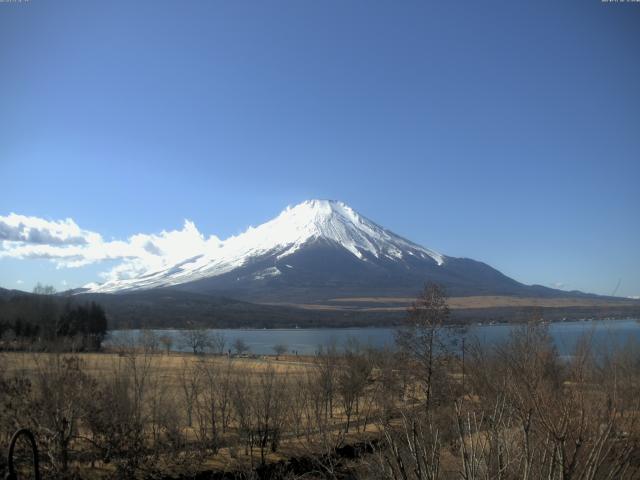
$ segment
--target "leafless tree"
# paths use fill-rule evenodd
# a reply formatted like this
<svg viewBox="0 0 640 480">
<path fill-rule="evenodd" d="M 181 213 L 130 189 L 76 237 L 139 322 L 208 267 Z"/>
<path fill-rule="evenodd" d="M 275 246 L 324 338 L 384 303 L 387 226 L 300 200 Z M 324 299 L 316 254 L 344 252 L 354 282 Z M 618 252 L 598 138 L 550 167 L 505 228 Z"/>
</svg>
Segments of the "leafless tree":
<svg viewBox="0 0 640 480">
<path fill-rule="evenodd" d="M 141 333 L 140 342 L 143 349 L 147 352 L 151 353 L 155 353 L 158 351 L 160 343 L 159 339 L 156 333 L 152 330 L 147 329 L 143 329 Z"/>
<path fill-rule="evenodd" d="M 189 359 L 185 358 L 180 372 L 179 381 L 180 387 L 183 395 L 187 424 L 188 428 L 193 426 L 193 412 L 196 400 L 201 388 L 201 376 L 202 370 L 196 367 Z"/>
<path fill-rule="evenodd" d="M 371 371 L 371 365 L 367 356 L 361 353 L 355 344 L 353 348 L 347 348 L 343 356 L 343 362 L 337 376 L 337 387 L 342 403 L 343 410 L 346 416 L 345 433 L 348 433 L 353 414 L 358 412 L 360 398 L 363 394 Z"/>
<path fill-rule="evenodd" d="M 79 425 L 86 413 L 83 407 L 85 403 L 84 399 L 94 388 L 94 381 L 84 373 L 82 362 L 77 356 L 66 356 L 59 354 L 54 354 L 48 358 L 48 362 L 42 364 L 36 356 L 37 367 L 34 388 L 35 396 L 31 414 L 34 423 L 40 434 L 40 441 L 44 443 L 54 474 L 61 476 L 66 476 L 69 470 L 73 441 L 79 437 Z"/>
<path fill-rule="evenodd" d="M 173 337 L 170 335 L 163 335 L 159 337 L 159 341 L 165 350 L 167 355 L 169 355 L 174 342 Z"/>
<path fill-rule="evenodd" d="M 193 354 L 200 354 L 205 352 L 211 345 L 211 338 L 207 330 L 203 328 L 195 328 L 183 330 L 180 333 L 181 342 L 184 347 L 192 350 Z"/>
<path fill-rule="evenodd" d="M 252 398 L 254 404 L 253 411 L 255 418 L 255 429 L 258 439 L 258 444 L 260 451 L 261 464 L 265 463 L 267 451 L 276 452 L 281 438 L 285 418 L 286 407 L 285 403 L 287 399 L 285 395 L 286 389 L 286 376 L 276 374 L 274 368 L 270 366 L 266 370 L 258 375 L 257 387 Z"/>
<path fill-rule="evenodd" d="M 325 423 L 329 418 L 333 418 L 334 401 L 336 390 L 336 380 L 339 363 L 339 357 L 335 341 L 331 341 L 327 346 L 319 348 L 314 360 L 319 373 L 319 386 L 321 389 L 322 398 L 324 405 L 324 409 Z"/>
<path fill-rule="evenodd" d="M 87 439 L 94 447 L 105 462 L 113 462 L 116 467 L 116 473 L 119 478 L 132 478 L 147 468 L 151 459 L 147 454 L 148 427 L 150 423 L 148 404 L 150 390 L 149 385 L 154 382 L 154 374 L 152 370 L 152 362 L 153 356 L 147 353 L 140 355 L 133 351 L 124 353 L 114 361 L 112 373 L 102 375 L 96 388 L 92 393 L 91 400 L 86 403 L 87 413 L 84 425 Z"/>
<path fill-rule="evenodd" d="M 223 365 L 219 376 L 218 387 L 218 394 L 216 397 L 218 404 L 217 408 L 220 415 L 221 425 L 223 434 L 227 433 L 230 424 L 232 412 L 231 402 L 232 386 L 232 378 L 236 373 L 233 361 L 230 357 Z"/>
<path fill-rule="evenodd" d="M 196 399 L 196 408 L 198 415 L 199 437 L 205 447 L 215 453 L 218 449 L 222 437 L 228 429 L 230 413 L 231 376 L 233 372 L 232 361 L 228 360 L 223 363 L 213 359 L 209 359 L 198 362 L 199 375 L 201 387 L 200 392 Z"/>
<path fill-rule="evenodd" d="M 580 342 L 569 360 L 560 358 L 545 327 L 534 322 L 515 330 L 508 341 L 489 352 L 485 346 L 472 349 L 469 377 L 471 389 L 475 400 L 471 402 L 462 398 L 455 404 L 462 461 L 461 476 L 466 479 L 486 478 L 507 479 L 514 478 L 559 480 L 609 478 L 633 478 L 637 470 L 630 458 L 640 453 L 638 442 L 636 415 L 629 415 L 621 399 L 625 397 L 620 388 L 621 368 L 605 366 L 609 355 L 594 359 L 589 341 Z M 628 405 L 634 410 L 638 404 L 636 383 L 636 398 Z M 598 375 L 601 368 L 608 371 L 607 379 Z M 626 385 L 634 385 L 633 377 L 622 382 Z"/>
<path fill-rule="evenodd" d="M 245 455 L 250 456 L 251 464 L 253 467 L 253 449 L 255 442 L 255 432 L 253 424 L 254 413 L 251 399 L 253 395 L 252 386 L 246 375 L 239 374 L 234 376 L 232 382 L 232 400 L 233 408 L 237 424 L 237 430 L 241 441 L 244 445 L 245 449 Z"/>
<path fill-rule="evenodd" d="M 373 363 L 377 376 L 373 391 L 377 408 L 383 421 L 389 420 L 396 410 L 396 406 L 398 402 L 404 400 L 404 393 L 406 382 L 403 375 L 407 370 L 401 361 L 401 357 L 398 352 L 390 348 L 385 347 L 379 350 L 373 359 Z"/>
<path fill-rule="evenodd" d="M 225 350 L 226 343 L 226 339 L 223 333 L 219 332 L 216 332 L 210 335 L 210 339 L 209 346 L 212 352 L 217 355 L 221 355 L 224 354 Z"/>
<path fill-rule="evenodd" d="M 430 409 L 434 390 L 434 383 L 438 380 L 437 376 L 443 373 L 439 362 L 443 355 L 438 356 L 438 352 L 443 353 L 445 345 L 442 336 L 442 330 L 449 317 L 449 310 L 445 293 L 442 287 L 433 283 L 428 283 L 409 309 L 404 327 L 397 330 L 396 335 L 396 343 L 406 354 L 415 367 L 415 377 L 422 384 L 426 411 Z"/>
<path fill-rule="evenodd" d="M 245 341 L 241 338 L 237 338 L 233 343 L 233 348 L 235 351 L 237 355 L 241 355 L 249 351 L 249 347 Z"/>
<path fill-rule="evenodd" d="M 442 446 L 442 442 L 439 430 L 434 424 L 431 416 L 420 410 L 401 409 L 399 422 L 382 424 L 383 448 L 378 450 L 378 468 L 382 473 L 382 477 L 397 480 L 436 480 L 442 477 L 441 463 L 440 459 Z"/>
<path fill-rule="evenodd" d="M 288 348 L 286 345 L 282 344 L 278 344 L 273 347 L 273 349 L 276 355 L 276 360 L 279 360 L 279 356 L 283 355 L 287 352 Z"/>
</svg>

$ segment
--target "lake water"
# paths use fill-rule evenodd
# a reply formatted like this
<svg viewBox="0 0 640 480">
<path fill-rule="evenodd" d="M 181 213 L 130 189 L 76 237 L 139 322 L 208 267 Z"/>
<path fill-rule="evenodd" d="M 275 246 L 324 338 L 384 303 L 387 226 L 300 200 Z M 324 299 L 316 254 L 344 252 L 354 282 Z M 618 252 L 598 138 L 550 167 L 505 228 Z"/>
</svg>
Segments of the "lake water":
<svg viewBox="0 0 640 480">
<path fill-rule="evenodd" d="M 273 346 L 280 344 L 286 345 L 290 352 L 296 351 L 302 355 L 314 354 L 320 346 L 335 343 L 339 347 L 344 346 L 350 339 L 357 340 L 360 345 L 368 345 L 376 347 L 393 346 L 395 328 L 325 328 L 323 329 L 217 329 L 208 331 L 224 335 L 228 349 L 238 337 L 247 344 L 252 354 L 273 354 Z M 590 335 L 595 346 L 600 347 L 622 346 L 630 341 L 640 342 L 640 320 L 634 319 L 624 320 L 594 320 L 551 323 L 548 328 L 561 356 L 572 352 L 578 340 L 585 334 Z M 497 344 L 507 339 L 509 335 L 518 325 L 495 324 L 497 325 L 477 325 L 469 326 L 464 334 L 452 331 L 451 336 L 459 339 L 463 337 L 468 341 L 476 340 L 485 345 Z M 138 343 L 141 337 L 141 330 L 115 330 L 110 332 L 105 345 L 114 345 L 125 342 Z M 174 338 L 172 351 L 189 351 L 189 347 L 181 344 L 181 330 L 154 330 L 157 336 L 167 335 Z"/>
</svg>

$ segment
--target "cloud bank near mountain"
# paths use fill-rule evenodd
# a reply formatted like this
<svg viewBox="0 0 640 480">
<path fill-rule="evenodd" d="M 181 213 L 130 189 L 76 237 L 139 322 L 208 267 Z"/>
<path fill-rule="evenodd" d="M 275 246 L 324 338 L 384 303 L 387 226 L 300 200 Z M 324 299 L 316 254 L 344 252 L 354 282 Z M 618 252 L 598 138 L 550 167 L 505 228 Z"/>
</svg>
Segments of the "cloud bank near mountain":
<svg viewBox="0 0 640 480">
<path fill-rule="evenodd" d="M 101 234 L 81 228 L 73 219 L 53 220 L 11 213 L 5 216 L 0 216 L 0 258 L 31 259 L 46 259 L 54 262 L 57 268 L 76 268 L 108 260 L 118 260 L 117 265 L 102 274 L 105 280 L 123 279 L 143 275 L 168 266 L 185 259 L 217 249 L 222 242 L 214 235 L 204 236 L 192 221 L 186 219 L 183 226 L 180 230 L 163 231 L 158 234 L 137 233 L 125 240 L 105 240 Z"/>
</svg>

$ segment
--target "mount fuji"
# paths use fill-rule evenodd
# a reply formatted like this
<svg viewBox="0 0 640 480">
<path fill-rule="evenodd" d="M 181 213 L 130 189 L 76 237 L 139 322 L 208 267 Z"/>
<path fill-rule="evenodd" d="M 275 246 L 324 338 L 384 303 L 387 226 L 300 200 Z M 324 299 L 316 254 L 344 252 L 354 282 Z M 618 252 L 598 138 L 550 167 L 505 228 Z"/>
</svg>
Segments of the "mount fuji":
<svg viewBox="0 0 640 480">
<path fill-rule="evenodd" d="M 341 201 L 310 200 L 286 209 L 274 219 L 221 242 L 209 251 L 191 256 L 185 251 L 185 259 L 166 268 L 137 277 L 87 286 L 84 293 L 114 293 L 137 292 L 159 289 L 229 297 L 261 303 L 320 303 L 343 297 L 392 297 L 413 296 L 428 280 L 442 284 L 450 296 L 495 295 L 551 297 L 567 296 L 568 292 L 537 286 L 527 286 L 508 277 L 486 264 L 471 259 L 450 257 L 419 245 L 397 235 L 363 216 Z"/>
</svg>

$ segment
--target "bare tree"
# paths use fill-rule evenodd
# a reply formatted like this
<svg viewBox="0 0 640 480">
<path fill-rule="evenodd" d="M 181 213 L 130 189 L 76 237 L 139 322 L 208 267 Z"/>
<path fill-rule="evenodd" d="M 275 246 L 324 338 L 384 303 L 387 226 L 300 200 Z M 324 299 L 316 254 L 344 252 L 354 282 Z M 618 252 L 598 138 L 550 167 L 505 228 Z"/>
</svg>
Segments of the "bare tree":
<svg viewBox="0 0 640 480">
<path fill-rule="evenodd" d="M 232 376 L 234 372 L 233 363 L 231 359 L 222 362 L 217 359 L 209 358 L 198 362 L 196 366 L 199 372 L 200 389 L 195 401 L 198 418 L 198 434 L 200 442 L 208 449 L 216 453 L 223 436 L 228 430 L 231 413 L 231 400 Z"/>
<path fill-rule="evenodd" d="M 437 480 L 442 476 L 440 457 L 442 446 L 442 441 L 440 433 L 430 417 L 424 413 L 416 412 L 409 409 L 401 409 L 399 421 L 383 424 L 382 430 L 383 438 L 383 448 L 378 450 L 377 474 L 382 473 L 382 478 L 398 480 Z"/>
<path fill-rule="evenodd" d="M 315 360 L 319 373 L 319 384 L 322 393 L 321 397 L 324 403 L 324 409 L 325 423 L 329 418 L 333 418 L 334 399 L 336 391 L 336 380 L 339 361 L 337 349 L 335 341 L 331 341 L 326 347 L 320 347 L 316 355 Z"/>
<path fill-rule="evenodd" d="M 415 372 L 417 380 L 422 384 L 426 411 L 430 408 L 432 400 L 434 383 L 439 372 L 437 357 L 438 350 L 442 351 L 444 347 L 442 336 L 442 329 L 449 317 L 449 310 L 445 293 L 441 286 L 429 282 L 408 310 L 408 314 L 404 327 L 397 330 L 396 335 L 397 345 L 406 352 L 416 368 Z"/>
<path fill-rule="evenodd" d="M 261 464 L 265 464 L 268 448 L 273 452 L 277 451 L 281 436 L 286 412 L 285 402 L 286 398 L 285 394 L 286 390 L 285 386 L 286 376 L 282 375 L 277 375 L 272 366 L 269 366 L 266 371 L 260 373 L 258 377 L 257 387 L 252 397 L 253 405 L 253 411 L 255 422 L 255 430 L 258 440 L 258 444 L 260 451 Z"/>
<path fill-rule="evenodd" d="M 210 337 L 209 346 L 211 350 L 214 354 L 221 355 L 224 353 L 226 344 L 226 338 L 223 333 L 219 332 L 214 332 Z"/>
<path fill-rule="evenodd" d="M 593 358 L 589 341 L 580 342 L 569 360 L 561 360 L 545 327 L 532 323 L 515 330 L 508 341 L 489 351 L 482 347 L 472 348 L 469 377 L 475 401 L 469 402 L 461 398 L 455 403 L 461 458 L 461 477 L 465 479 L 488 478 L 504 479 L 519 478 L 530 480 L 545 478 L 556 480 L 612 478 L 633 478 L 639 471 L 630 459 L 640 451 L 640 440 L 637 433 L 637 415 L 628 415 L 629 410 L 640 406 L 638 382 L 624 375 L 620 364 L 606 365 L 612 357 Z M 627 404 L 620 385 L 631 385 L 635 391 L 634 400 Z M 599 372 L 607 370 L 607 377 L 600 377 Z"/>
<path fill-rule="evenodd" d="M 219 376 L 217 385 L 218 393 L 216 396 L 217 408 L 220 416 L 222 431 L 223 434 L 227 433 L 231 421 L 232 411 L 231 403 L 232 385 L 232 377 L 236 374 L 233 361 L 230 357 L 221 368 L 222 370 Z"/>
<path fill-rule="evenodd" d="M 167 355 L 169 355 L 172 347 L 173 345 L 173 337 L 170 335 L 163 335 L 159 337 L 159 341 L 165 350 Z"/>
<path fill-rule="evenodd" d="M 135 478 L 137 474 L 148 467 L 150 461 L 154 460 L 147 453 L 147 441 L 150 433 L 147 428 L 151 420 L 151 409 L 148 408 L 150 385 L 155 382 L 152 366 L 153 356 L 147 353 L 140 355 L 133 351 L 121 354 L 114 363 L 112 372 L 101 377 L 96 389 L 92 393 L 91 400 L 86 402 L 87 414 L 84 426 L 90 443 L 96 448 L 105 462 L 114 462 L 116 469 L 115 475 L 119 478 Z"/>
<path fill-rule="evenodd" d="M 56 290 L 53 286 L 47 285 L 42 285 L 39 281 L 33 289 L 33 293 L 35 294 L 42 295 L 52 295 L 56 294 Z"/>
<path fill-rule="evenodd" d="M 38 364 L 35 386 L 36 395 L 31 414 L 34 422 L 40 433 L 40 440 L 45 443 L 50 462 L 56 476 L 64 476 L 68 473 L 72 450 L 73 441 L 80 436 L 80 423 L 85 416 L 84 399 L 94 388 L 94 381 L 83 372 L 83 364 L 79 357 L 56 354 L 45 364 Z"/>
<path fill-rule="evenodd" d="M 250 457 L 251 464 L 253 467 L 253 448 L 255 441 L 255 431 L 253 423 L 254 416 L 252 399 L 253 395 L 252 386 L 248 380 L 246 375 L 235 375 L 232 381 L 232 400 L 239 437 L 245 448 L 245 454 Z"/>
<path fill-rule="evenodd" d="M 345 433 L 348 433 L 353 414 L 358 413 L 360 397 L 363 395 L 371 370 L 371 365 L 368 358 L 360 352 L 357 345 L 352 345 L 350 349 L 348 347 L 343 356 L 343 364 L 338 373 L 337 384 L 339 394 L 342 401 L 343 410 L 346 416 Z"/>
<path fill-rule="evenodd" d="M 284 354 L 288 351 L 288 347 L 286 345 L 282 344 L 278 344 L 273 347 L 273 349 L 276 355 L 276 360 L 279 360 L 279 356 Z"/>
<path fill-rule="evenodd" d="M 407 370 L 400 361 L 401 356 L 395 351 L 388 347 L 379 350 L 372 360 L 377 373 L 377 379 L 373 393 L 378 411 L 383 421 L 389 420 L 396 410 L 396 403 L 404 399 L 405 382 L 402 375 Z"/>
<path fill-rule="evenodd" d="M 140 342 L 144 351 L 151 353 L 155 353 L 158 351 L 160 342 L 156 333 L 152 330 L 147 329 L 143 329 L 141 333 L 141 337 Z"/>
<path fill-rule="evenodd" d="M 211 338 L 206 329 L 202 328 L 190 329 L 180 331 L 181 342 L 184 347 L 190 349 L 195 354 L 200 354 L 202 353 L 211 346 Z"/>
<path fill-rule="evenodd" d="M 201 387 L 200 377 L 201 371 L 193 365 L 193 364 L 190 360 L 185 358 L 180 373 L 179 381 L 183 396 L 186 413 L 188 427 L 192 427 L 193 423 L 193 409 Z"/>
<path fill-rule="evenodd" d="M 241 338 L 237 338 L 233 343 L 233 349 L 235 350 L 236 354 L 241 355 L 246 352 L 249 351 L 249 347 L 247 343 Z"/>
</svg>

